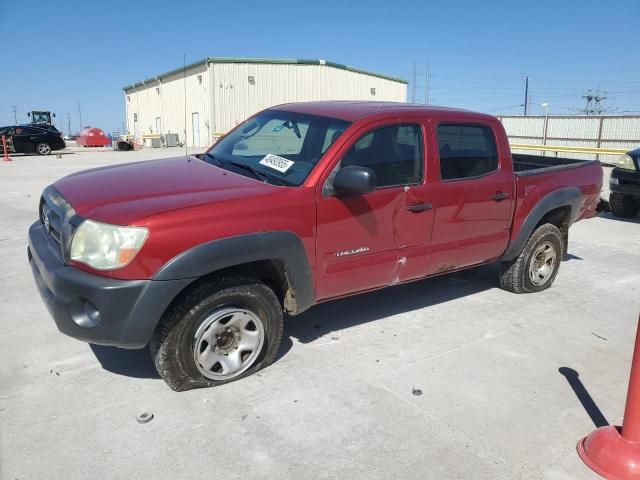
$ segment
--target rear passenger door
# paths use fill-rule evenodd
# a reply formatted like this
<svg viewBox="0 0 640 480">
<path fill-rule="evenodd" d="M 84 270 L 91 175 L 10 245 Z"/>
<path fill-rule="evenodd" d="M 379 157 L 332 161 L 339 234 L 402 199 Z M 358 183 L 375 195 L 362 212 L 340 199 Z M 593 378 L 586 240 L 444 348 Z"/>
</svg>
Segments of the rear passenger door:
<svg viewBox="0 0 640 480">
<path fill-rule="evenodd" d="M 14 131 L 13 140 L 14 147 L 16 152 L 27 153 L 33 152 L 37 143 L 43 136 L 43 132 L 34 128 L 26 127 L 16 127 Z"/>
<path fill-rule="evenodd" d="M 435 189 L 434 206 L 435 215 L 431 243 L 430 273 L 439 273 L 493 260 L 502 254 L 508 244 L 514 196 L 514 180 L 511 160 L 508 152 L 500 152 L 493 129 L 490 125 L 442 121 L 434 126 L 434 143 L 438 148 L 437 161 L 440 173 Z"/>
</svg>

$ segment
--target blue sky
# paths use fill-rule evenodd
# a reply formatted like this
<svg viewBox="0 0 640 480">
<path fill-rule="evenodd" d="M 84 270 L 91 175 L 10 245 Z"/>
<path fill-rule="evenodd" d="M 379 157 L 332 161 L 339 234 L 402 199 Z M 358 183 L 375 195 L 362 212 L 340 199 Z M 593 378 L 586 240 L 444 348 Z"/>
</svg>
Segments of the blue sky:
<svg viewBox="0 0 640 480">
<path fill-rule="evenodd" d="M 524 76 L 529 75 L 533 113 L 542 113 L 541 102 L 549 102 L 551 113 L 568 114 L 585 105 L 579 96 L 588 88 L 601 88 L 608 92 L 607 105 L 618 112 L 640 112 L 640 60 L 637 31 L 640 18 L 640 0 L 628 0 L 444 1 L 348 1 L 166 2 L 136 1 L 86 2 L 16 1 L 0 0 L 0 44 L 4 53 L 0 79 L 0 125 L 13 123 L 12 105 L 17 105 L 19 122 L 27 122 L 26 112 L 35 108 L 56 111 L 59 120 L 70 113 L 72 130 L 78 130 L 78 101 L 82 106 L 83 122 L 111 131 L 123 124 L 122 86 L 180 66 L 185 53 L 188 63 L 209 56 L 300 58 L 322 58 L 411 80 L 414 59 L 422 75 L 429 61 L 431 77 L 430 103 L 461 107 L 497 114 L 522 113 Z M 422 102 L 424 77 L 419 75 L 417 97 Z"/>
</svg>

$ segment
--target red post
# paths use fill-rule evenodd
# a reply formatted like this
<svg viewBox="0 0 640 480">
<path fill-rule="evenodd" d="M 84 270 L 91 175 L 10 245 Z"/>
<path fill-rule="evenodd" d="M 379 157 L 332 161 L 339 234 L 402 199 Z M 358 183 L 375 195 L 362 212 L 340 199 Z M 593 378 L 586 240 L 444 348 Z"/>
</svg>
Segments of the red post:
<svg viewBox="0 0 640 480">
<path fill-rule="evenodd" d="M 7 162 L 8 161 L 12 161 L 12 159 L 9 155 L 7 147 L 6 136 L 4 135 L 2 135 L 2 143 L 3 147 L 4 155 L 3 161 Z"/>
<path fill-rule="evenodd" d="M 579 442 L 577 448 L 580 458 L 593 470 L 605 478 L 613 480 L 636 480 L 640 478 L 640 318 L 639 318 L 631 370 L 623 423 L 622 427 L 608 426 L 597 429 Z"/>
</svg>

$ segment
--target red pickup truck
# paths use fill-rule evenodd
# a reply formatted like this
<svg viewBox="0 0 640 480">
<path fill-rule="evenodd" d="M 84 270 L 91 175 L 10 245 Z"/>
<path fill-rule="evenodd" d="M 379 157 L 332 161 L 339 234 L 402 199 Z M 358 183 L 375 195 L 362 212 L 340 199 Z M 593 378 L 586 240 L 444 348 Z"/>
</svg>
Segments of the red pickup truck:
<svg viewBox="0 0 640 480">
<path fill-rule="evenodd" d="M 493 262 L 501 262 L 499 286 L 515 293 L 538 292 L 551 286 L 567 249 L 569 227 L 576 221 L 594 216 L 602 184 L 602 169 L 598 162 L 512 154 L 502 124 L 494 117 L 462 110 L 402 104 L 363 102 L 314 102 L 280 105 L 258 113 L 224 136 L 204 154 L 94 169 L 66 176 L 44 190 L 40 203 L 39 220 L 30 227 L 28 256 L 39 291 L 61 332 L 92 343 L 139 349 L 149 344 L 158 373 L 175 390 L 217 385 L 252 374 L 273 362 L 282 337 L 283 312 L 297 316 L 316 303 Z"/>
</svg>

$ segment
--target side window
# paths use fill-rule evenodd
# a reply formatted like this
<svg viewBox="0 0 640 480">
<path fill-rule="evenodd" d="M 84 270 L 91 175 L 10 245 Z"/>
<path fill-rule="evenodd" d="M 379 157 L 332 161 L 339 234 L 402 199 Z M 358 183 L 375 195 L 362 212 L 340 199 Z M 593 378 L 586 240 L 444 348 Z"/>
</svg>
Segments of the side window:
<svg viewBox="0 0 640 480">
<path fill-rule="evenodd" d="M 377 129 L 364 135 L 354 144 L 342 159 L 341 166 L 357 165 L 369 168 L 376 172 L 379 187 L 413 184 L 422 182 L 424 164 L 422 134 L 420 125 L 395 125 Z"/>
<path fill-rule="evenodd" d="M 448 180 L 477 177 L 498 169 L 498 156 L 494 136 L 491 128 L 487 126 L 456 124 L 440 124 L 437 129 L 441 176 L 442 180 Z"/>
</svg>

